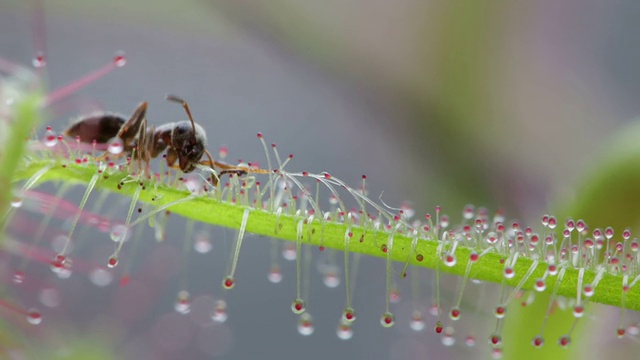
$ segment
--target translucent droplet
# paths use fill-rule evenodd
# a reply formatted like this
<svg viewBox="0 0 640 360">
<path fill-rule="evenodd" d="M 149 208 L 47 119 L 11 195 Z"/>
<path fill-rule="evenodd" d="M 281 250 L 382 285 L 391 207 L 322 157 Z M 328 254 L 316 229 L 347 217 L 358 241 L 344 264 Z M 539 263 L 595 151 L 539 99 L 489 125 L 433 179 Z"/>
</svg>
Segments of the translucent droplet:
<svg viewBox="0 0 640 360">
<path fill-rule="evenodd" d="M 11 207 L 15 208 L 19 208 L 22 206 L 23 202 L 23 201 L 22 197 L 18 196 L 14 196 L 11 201 L 10 204 Z"/>
<path fill-rule="evenodd" d="M 301 299 L 297 299 L 292 302 L 291 308 L 294 314 L 300 314 L 304 313 L 305 309 L 305 304 L 303 300 Z"/>
<path fill-rule="evenodd" d="M 447 327 L 447 328 L 441 339 L 442 344 L 445 346 L 449 347 L 454 345 L 455 343 L 455 339 L 453 335 L 453 328 L 449 327 Z"/>
<path fill-rule="evenodd" d="M 32 65 L 36 68 L 42 68 L 46 66 L 46 60 L 45 56 L 43 52 L 37 52 L 32 60 Z"/>
<path fill-rule="evenodd" d="M 425 322 L 422 316 L 422 312 L 416 311 L 412 314 L 410 322 L 410 328 L 413 330 L 417 332 L 423 331 L 425 327 Z"/>
<path fill-rule="evenodd" d="M 341 280 L 337 273 L 331 271 L 326 273 L 323 277 L 323 282 L 326 287 L 331 288 L 335 288 L 339 286 L 341 281 Z"/>
<path fill-rule="evenodd" d="M 187 291 L 183 290 L 178 293 L 176 301 L 174 305 L 174 308 L 178 313 L 183 314 L 187 314 L 190 312 L 191 308 L 190 294 Z"/>
<path fill-rule="evenodd" d="M 109 153 L 116 155 L 120 154 L 123 152 L 124 148 L 124 143 L 122 139 L 117 137 L 115 137 L 110 140 L 109 140 L 107 149 Z"/>
<path fill-rule="evenodd" d="M 450 267 L 451 267 L 455 266 L 457 259 L 456 261 L 456 257 L 452 254 L 448 253 L 444 255 L 444 262 L 445 266 Z"/>
<path fill-rule="evenodd" d="M 470 335 L 465 338 L 465 345 L 469 347 L 474 347 L 476 343 L 476 338 Z"/>
<path fill-rule="evenodd" d="M 492 334 L 489 338 L 489 345 L 493 347 L 497 347 L 501 346 L 502 342 L 501 336 L 498 334 Z"/>
<path fill-rule="evenodd" d="M 346 323 L 350 323 L 356 320 L 356 313 L 354 309 L 352 308 L 346 308 L 343 312 L 342 316 L 342 320 Z"/>
<path fill-rule="evenodd" d="M 537 348 L 539 348 L 543 346 L 544 344 L 544 340 L 541 336 L 537 336 L 532 339 L 532 345 Z"/>
<path fill-rule="evenodd" d="M 58 141 L 58 137 L 55 132 L 51 130 L 47 130 L 44 135 L 42 139 L 43 144 L 47 147 L 52 147 L 56 146 Z"/>
<path fill-rule="evenodd" d="M 503 275 L 506 279 L 510 279 L 514 277 L 515 276 L 515 272 L 513 268 L 511 267 L 505 267 L 503 271 Z"/>
<path fill-rule="evenodd" d="M 299 333 L 304 336 L 308 336 L 313 334 L 314 330 L 314 328 L 311 315 L 307 313 L 303 313 L 300 317 L 297 328 Z"/>
<path fill-rule="evenodd" d="M 95 268 L 89 275 L 90 280 L 93 284 L 100 287 L 104 287 L 108 285 L 112 282 L 113 278 L 112 273 L 102 268 Z"/>
<path fill-rule="evenodd" d="M 227 289 L 231 289 L 234 287 L 235 283 L 233 278 L 231 277 L 226 277 L 223 281 L 223 288 Z"/>
<path fill-rule="evenodd" d="M 121 67 L 125 65 L 127 61 L 124 52 L 119 52 L 118 51 L 114 57 L 114 63 L 117 67 Z"/>
<path fill-rule="evenodd" d="M 25 275 L 24 272 L 20 271 L 16 271 L 13 275 L 12 279 L 13 283 L 17 284 L 21 284 L 23 283 L 25 279 Z"/>
<path fill-rule="evenodd" d="M 558 343 L 561 347 L 565 348 L 569 346 L 571 342 L 571 338 L 570 337 L 565 335 L 559 338 Z"/>
<path fill-rule="evenodd" d="M 117 242 L 126 241 L 129 239 L 130 235 L 127 228 L 124 224 L 115 224 L 111 227 L 110 238 L 115 242 Z"/>
<path fill-rule="evenodd" d="M 283 258 L 289 261 L 295 261 L 297 256 L 295 244 L 286 244 L 282 252 L 282 254 Z"/>
<path fill-rule="evenodd" d="M 394 288 L 389 294 L 389 301 L 394 304 L 396 304 L 400 302 L 401 300 L 401 296 L 397 289 L 396 291 Z"/>
<path fill-rule="evenodd" d="M 546 283 L 543 279 L 539 278 L 541 279 L 536 279 L 534 285 L 534 290 L 540 292 L 544 291 L 546 288 Z"/>
<path fill-rule="evenodd" d="M 205 232 L 202 232 L 196 236 L 194 244 L 194 250 L 197 252 L 201 254 L 205 254 L 211 251 L 212 249 L 212 244 L 209 238 L 209 234 Z"/>
<path fill-rule="evenodd" d="M 460 311 L 458 308 L 453 308 L 450 312 L 450 316 L 449 316 L 451 320 L 455 321 L 459 320 L 461 312 Z"/>
<path fill-rule="evenodd" d="M 107 266 L 110 268 L 115 268 L 118 264 L 119 261 L 118 261 L 117 257 L 113 256 L 109 258 L 107 262 Z"/>
<path fill-rule="evenodd" d="M 45 306 L 51 308 L 58 307 L 56 306 L 60 305 L 61 300 L 59 291 L 55 288 L 44 288 L 40 290 L 38 297 L 41 303 Z"/>
<path fill-rule="evenodd" d="M 279 283 L 282 281 L 283 277 L 282 273 L 279 267 L 275 266 L 273 267 L 272 267 L 268 275 L 268 280 L 272 283 L 277 284 L 275 283 Z"/>
<path fill-rule="evenodd" d="M 41 323 L 42 321 L 42 317 L 40 313 L 40 312 L 35 309 L 32 308 L 27 311 L 27 315 L 26 318 L 29 323 L 33 325 L 37 325 Z"/>
<path fill-rule="evenodd" d="M 219 323 L 223 323 L 227 320 L 228 316 L 226 309 L 227 309 L 227 305 L 225 301 L 223 300 L 217 300 L 215 304 L 214 310 L 211 316 L 211 319 L 215 322 Z"/>
<path fill-rule="evenodd" d="M 385 312 L 382 316 L 381 315 L 380 322 L 382 326 L 387 328 L 392 327 L 395 323 L 395 318 L 393 314 L 389 312 Z"/>
<path fill-rule="evenodd" d="M 339 339 L 344 340 L 350 340 L 353 336 L 353 332 L 352 328 L 348 325 L 344 324 L 342 324 L 338 326 L 336 333 Z"/>
</svg>

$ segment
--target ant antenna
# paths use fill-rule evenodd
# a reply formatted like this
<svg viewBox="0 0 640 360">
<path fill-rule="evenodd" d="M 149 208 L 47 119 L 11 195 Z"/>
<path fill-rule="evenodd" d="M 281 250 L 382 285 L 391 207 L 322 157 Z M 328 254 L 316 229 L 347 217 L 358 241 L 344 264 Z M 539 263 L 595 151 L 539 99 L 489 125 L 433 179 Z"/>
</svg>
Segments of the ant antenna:
<svg viewBox="0 0 640 360">
<path fill-rule="evenodd" d="M 193 140 L 195 144 L 196 138 L 196 132 L 195 121 L 194 121 L 188 105 L 186 101 L 181 98 L 174 95 L 168 94 L 170 95 L 166 95 L 166 100 L 179 103 L 182 104 L 182 105 L 188 116 L 193 128 Z"/>
</svg>

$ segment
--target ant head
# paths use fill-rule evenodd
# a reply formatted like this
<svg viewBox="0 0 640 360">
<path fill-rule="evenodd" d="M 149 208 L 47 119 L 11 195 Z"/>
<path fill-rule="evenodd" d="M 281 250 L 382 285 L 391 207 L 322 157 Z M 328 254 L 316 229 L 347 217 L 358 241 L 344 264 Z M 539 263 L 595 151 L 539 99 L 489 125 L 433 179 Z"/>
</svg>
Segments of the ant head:
<svg viewBox="0 0 640 360">
<path fill-rule="evenodd" d="M 206 148 L 206 133 L 204 129 L 194 121 L 187 103 L 182 99 L 174 95 L 167 95 L 166 99 L 170 101 L 178 103 L 182 105 L 190 120 L 177 123 L 172 134 L 172 143 L 178 155 L 180 169 L 184 172 L 190 172 L 194 170 L 205 152 Z"/>
<path fill-rule="evenodd" d="M 206 132 L 200 125 L 187 121 L 183 121 L 176 124 L 173 132 L 172 139 L 173 145 L 178 155 L 180 169 L 184 172 L 190 172 L 194 170 L 204 154 L 207 145 Z"/>
</svg>

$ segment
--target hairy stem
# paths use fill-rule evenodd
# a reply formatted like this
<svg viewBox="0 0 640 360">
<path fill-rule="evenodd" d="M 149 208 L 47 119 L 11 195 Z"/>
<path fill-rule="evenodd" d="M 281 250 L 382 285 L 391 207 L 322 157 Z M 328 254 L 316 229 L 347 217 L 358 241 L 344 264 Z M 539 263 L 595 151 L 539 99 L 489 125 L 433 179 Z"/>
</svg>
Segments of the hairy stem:
<svg viewBox="0 0 640 360">
<path fill-rule="evenodd" d="M 353 239 L 358 239 L 364 234 L 364 241 L 350 241 L 349 252 L 381 257 L 387 257 L 386 253 L 382 251 L 381 245 L 387 243 L 389 232 L 366 230 L 357 226 L 316 219 L 313 223 L 306 224 L 302 243 L 345 251 L 344 233 L 350 230 L 353 234 Z M 169 208 L 172 212 L 197 221 L 225 227 L 238 229 L 241 225 L 243 214 L 248 207 L 218 200 L 207 196 L 199 196 L 173 205 Z M 546 263 L 540 262 L 528 278 L 524 277 L 534 260 L 526 257 L 519 257 L 515 266 L 515 276 L 506 280 L 503 275 L 504 264 L 499 263 L 503 256 L 493 251 L 482 256 L 472 267 L 469 276 L 482 281 L 507 284 L 513 286 L 523 282 L 522 289 L 534 289 L 534 279 L 542 277 L 547 267 Z M 41 177 L 40 181 L 62 181 L 68 183 L 87 184 L 98 170 L 95 165 L 60 164 L 52 160 L 38 160 L 30 163 L 15 174 L 14 181 L 24 181 L 43 168 L 49 167 L 48 171 Z M 252 208 L 245 228 L 248 233 L 267 236 L 283 240 L 296 241 L 298 223 L 303 219 L 295 216 L 264 211 L 260 209 Z M 399 262 L 409 261 L 411 265 L 435 269 L 439 260 L 437 247 L 442 243 L 438 240 L 420 239 L 414 249 L 412 245 L 413 238 L 400 234 L 395 234 L 393 241 L 392 259 Z M 636 310 L 640 310 L 640 287 L 636 286 L 630 289 L 623 303 L 622 298 L 622 276 L 606 273 L 598 284 L 590 301 Z M 149 184 L 139 194 L 139 201 L 160 206 L 190 197 L 190 193 L 159 183 Z M 140 186 L 138 182 L 126 183 L 117 188 L 122 179 L 129 175 L 124 172 L 117 172 L 101 178 L 95 187 L 131 197 Z M 441 264 L 438 268 L 444 272 L 460 276 L 464 275 L 472 249 L 458 245 L 456 256 L 458 260 L 454 266 L 448 267 Z M 568 267 L 561 283 L 558 287 L 558 295 L 575 298 L 578 284 L 578 270 Z M 585 270 L 583 284 L 590 283 L 597 274 L 591 270 Z M 547 278 L 547 292 L 554 288 L 556 279 L 552 276 Z"/>
</svg>

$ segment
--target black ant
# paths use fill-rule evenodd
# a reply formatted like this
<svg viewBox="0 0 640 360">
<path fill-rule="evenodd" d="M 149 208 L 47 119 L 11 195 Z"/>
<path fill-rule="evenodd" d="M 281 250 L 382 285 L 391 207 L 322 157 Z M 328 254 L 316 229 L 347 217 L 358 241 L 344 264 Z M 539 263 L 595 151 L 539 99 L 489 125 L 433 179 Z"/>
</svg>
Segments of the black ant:
<svg viewBox="0 0 640 360">
<path fill-rule="evenodd" d="M 189 120 L 148 127 L 146 117 L 147 102 L 142 102 L 127 121 L 119 114 L 107 113 L 100 113 L 82 118 L 64 131 L 65 136 L 74 137 L 85 143 L 107 144 L 115 139 L 121 140 L 122 152 L 136 160 L 139 167 L 144 163 L 147 167 L 151 159 L 157 157 L 166 149 L 166 160 L 169 167 L 176 168 L 176 161 L 180 170 L 186 173 L 193 171 L 200 164 L 222 169 L 218 175 L 231 174 L 243 175 L 247 173 L 258 173 L 267 174 L 267 170 L 237 166 L 215 161 L 207 149 L 207 139 L 205 130 L 194 121 L 187 102 L 177 96 L 167 95 L 165 99 L 181 104 L 188 115 Z M 218 177 L 213 174 L 211 181 L 213 185 L 217 185 Z M 201 160 L 205 154 L 208 160 Z"/>
</svg>

